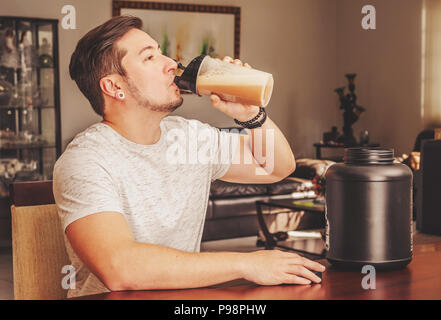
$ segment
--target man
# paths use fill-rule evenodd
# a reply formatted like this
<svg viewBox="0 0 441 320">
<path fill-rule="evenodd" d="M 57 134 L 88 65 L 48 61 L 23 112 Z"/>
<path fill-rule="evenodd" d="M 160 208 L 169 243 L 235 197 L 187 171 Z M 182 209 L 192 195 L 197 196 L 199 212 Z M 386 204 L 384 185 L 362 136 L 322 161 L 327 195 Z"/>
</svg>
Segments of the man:
<svg viewBox="0 0 441 320">
<path fill-rule="evenodd" d="M 54 167 L 54 194 L 65 233 L 66 248 L 76 272 L 75 290 L 69 290 L 68 297 L 114 290 L 167 289 L 203 287 L 240 278 L 264 285 L 273 285 L 285 283 L 308 284 L 321 281 L 311 270 L 323 272 L 324 266 L 294 254 L 276 250 L 247 253 L 223 252 L 215 253 L 199 251 L 211 181 L 218 179 L 231 182 L 254 183 L 271 183 L 283 179 L 295 169 L 294 156 L 284 135 L 268 117 L 259 130 L 274 130 L 274 168 L 269 172 L 256 160 L 249 142 L 256 129 L 248 130 L 248 135 L 240 135 L 240 144 L 227 144 L 233 147 L 234 157 L 250 157 L 252 162 L 214 161 L 224 150 L 219 142 L 233 136 L 201 122 L 167 115 L 180 106 L 183 100 L 173 80 L 177 65 L 172 59 L 162 55 L 157 42 L 141 30 L 142 22 L 136 17 L 118 16 L 92 30 L 79 41 L 71 58 L 70 74 L 97 113 L 103 116 L 103 121 L 90 127 L 75 137 Z M 177 163 L 170 160 L 170 149 L 176 147 L 176 139 L 170 139 L 170 132 L 188 132 L 190 128 L 205 131 L 211 139 L 204 146 L 196 146 L 198 155 L 208 150 L 214 155 L 208 163 Z M 258 107 L 224 102 L 212 94 L 211 105 L 242 123 L 253 118 L 260 112 Z M 231 63 L 241 64 L 237 59 Z M 263 115 L 257 120 L 263 122 Z"/>
</svg>

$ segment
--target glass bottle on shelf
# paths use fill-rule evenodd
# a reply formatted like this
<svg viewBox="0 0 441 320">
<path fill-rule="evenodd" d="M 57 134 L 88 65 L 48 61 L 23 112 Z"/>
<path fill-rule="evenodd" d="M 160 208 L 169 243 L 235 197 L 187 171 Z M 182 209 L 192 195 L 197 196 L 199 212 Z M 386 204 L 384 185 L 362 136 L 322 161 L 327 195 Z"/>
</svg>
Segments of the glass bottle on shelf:
<svg viewBox="0 0 441 320">
<path fill-rule="evenodd" d="M 5 107 L 9 106 L 10 101 L 13 94 L 13 85 L 6 80 L 6 75 L 2 73 L 1 75 L 0 73 L 0 107 Z"/>
<path fill-rule="evenodd" d="M 48 40 L 46 37 L 42 38 L 42 43 L 39 49 L 39 66 L 42 68 L 52 68 L 53 66 L 53 59 L 51 55 L 52 49 L 51 45 L 50 45 Z"/>
<path fill-rule="evenodd" d="M 15 32 L 11 28 L 7 28 L 4 33 L 3 41 L 0 44 L 1 51 L 0 58 L 0 67 L 11 70 L 17 69 L 18 65 L 18 56 L 16 44 L 15 39 Z M 11 81 L 11 78 L 6 80 Z"/>
<path fill-rule="evenodd" d="M 11 108 L 15 108 L 19 106 L 20 105 L 19 96 L 19 92 L 17 74 L 17 69 L 14 69 L 13 76 L 13 85 L 11 94 L 11 98 L 9 102 L 9 107 Z"/>
<path fill-rule="evenodd" d="M 19 132 L 19 139 L 20 143 L 28 144 L 33 142 L 34 138 L 33 125 L 33 118 L 34 94 L 32 76 L 32 56 L 29 41 L 29 36 L 27 31 L 25 31 L 22 36 L 22 40 L 19 46 L 20 57 L 21 75 L 18 85 L 20 114 L 19 119 L 20 119 Z"/>
</svg>

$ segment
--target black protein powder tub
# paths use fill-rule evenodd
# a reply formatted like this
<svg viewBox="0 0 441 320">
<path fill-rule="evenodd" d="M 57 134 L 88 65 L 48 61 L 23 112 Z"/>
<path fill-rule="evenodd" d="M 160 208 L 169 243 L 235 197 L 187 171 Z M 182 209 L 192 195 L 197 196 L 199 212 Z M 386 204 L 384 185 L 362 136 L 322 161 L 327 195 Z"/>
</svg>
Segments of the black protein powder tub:
<svg viewBox="0 0 441 320">
<path fill-rule="evenodd" d="M 326 240 L 327 260 L 335 267 L 360 270 L 365 265 L 371 265 L 380 270 L 397 269 L 402 268 L 409 264 L 412 258 L 412 172 L 406 165 L 394 162 L 394 154 L 392 149 L 376 148 L 347 148 L 344 152 L 344 162 L 335 164 L 328 168 L 326 175 L 326 205 L 325 212 L 327 224 L 326 231 Z"/>
</svg>

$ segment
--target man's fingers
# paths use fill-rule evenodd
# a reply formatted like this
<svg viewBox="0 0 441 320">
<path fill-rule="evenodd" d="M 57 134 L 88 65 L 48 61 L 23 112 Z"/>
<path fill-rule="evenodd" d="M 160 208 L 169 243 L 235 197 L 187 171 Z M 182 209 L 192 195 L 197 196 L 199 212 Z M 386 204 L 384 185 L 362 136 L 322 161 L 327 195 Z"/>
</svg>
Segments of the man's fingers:
<svg viewBox="0 0 441 320">
<path fill-rule="evenodd" d="M 221 100 L 219 96 L 213 94 L 211 95 L 210 96 L 210 101 L 213 106 L 218 106 L 221 102 Z"/>
<path fill-rule="evenodd" d="M 244 64 L 240 59 L 234 59 L 229 56 L 225 56 L 222 61 L 232 63 L 236 65 L 243 66 L 247 68 L 251 68 L 251 66 L 247 63 Z"/>
<path fill-rule="evenodd" d="M 295 258 L 290 261 L 290 264 L 295 264 L 302 265 L 307 268 L 314 271 L 323 272 L 326 270 L 325 266 L 321 265 L 321 264 L 311 260 L 307 259 L 303 257 L 297 257 L 299 258 Z"/>
<path fill-rule="evenodd" d="M 213 94 L 211 95 L 210 96 L 210 101 L 213 107 L 214 107 L 223 112 L 226 108 L 226 106 L 225 102 L 221 100 L 219 96 Z"/>
<path fill-rule="evenodd" d="M 322 265 L 322 264 L 306 259 L 303 265 L 307 268 L 314 271 L 323 272 L 326 270 L 325 266 Z"/>
<path fill-rule="evenodd" d="M 287 273 L 284 278 L 283 281 L 283 283 L 288 284 L 299 284 L 306 285 L 311 284 L 311 281 L 309 280 L 296 275 Z"/>
<path fill-rule="evenodd" d="M 310 280 L 316 283 L 322 282 L 321 281 L 321 279 L 316 275 L 312 272 L 306 268 L 300 265 L 295 265 L 297 266 L 291 266 L 289 272 L 302 277 L 306 279 Z"/>
</svg>

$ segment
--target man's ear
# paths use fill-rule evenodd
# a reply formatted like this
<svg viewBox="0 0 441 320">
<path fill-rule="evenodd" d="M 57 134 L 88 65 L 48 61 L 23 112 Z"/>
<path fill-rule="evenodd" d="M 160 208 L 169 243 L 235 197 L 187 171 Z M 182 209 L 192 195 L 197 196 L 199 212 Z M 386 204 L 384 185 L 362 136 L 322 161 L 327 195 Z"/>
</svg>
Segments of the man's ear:
<svg viewBox="0 0 441 320">
<path fill-rule="evenodd" d="M 117 93 L 120 89 L 121 91 L 120 80 L 117 76 L 113 75 L 109 75 L 100 79 L 100 87 L 103 93 L 111 98 L 117 98 Z"/>
</svg>

